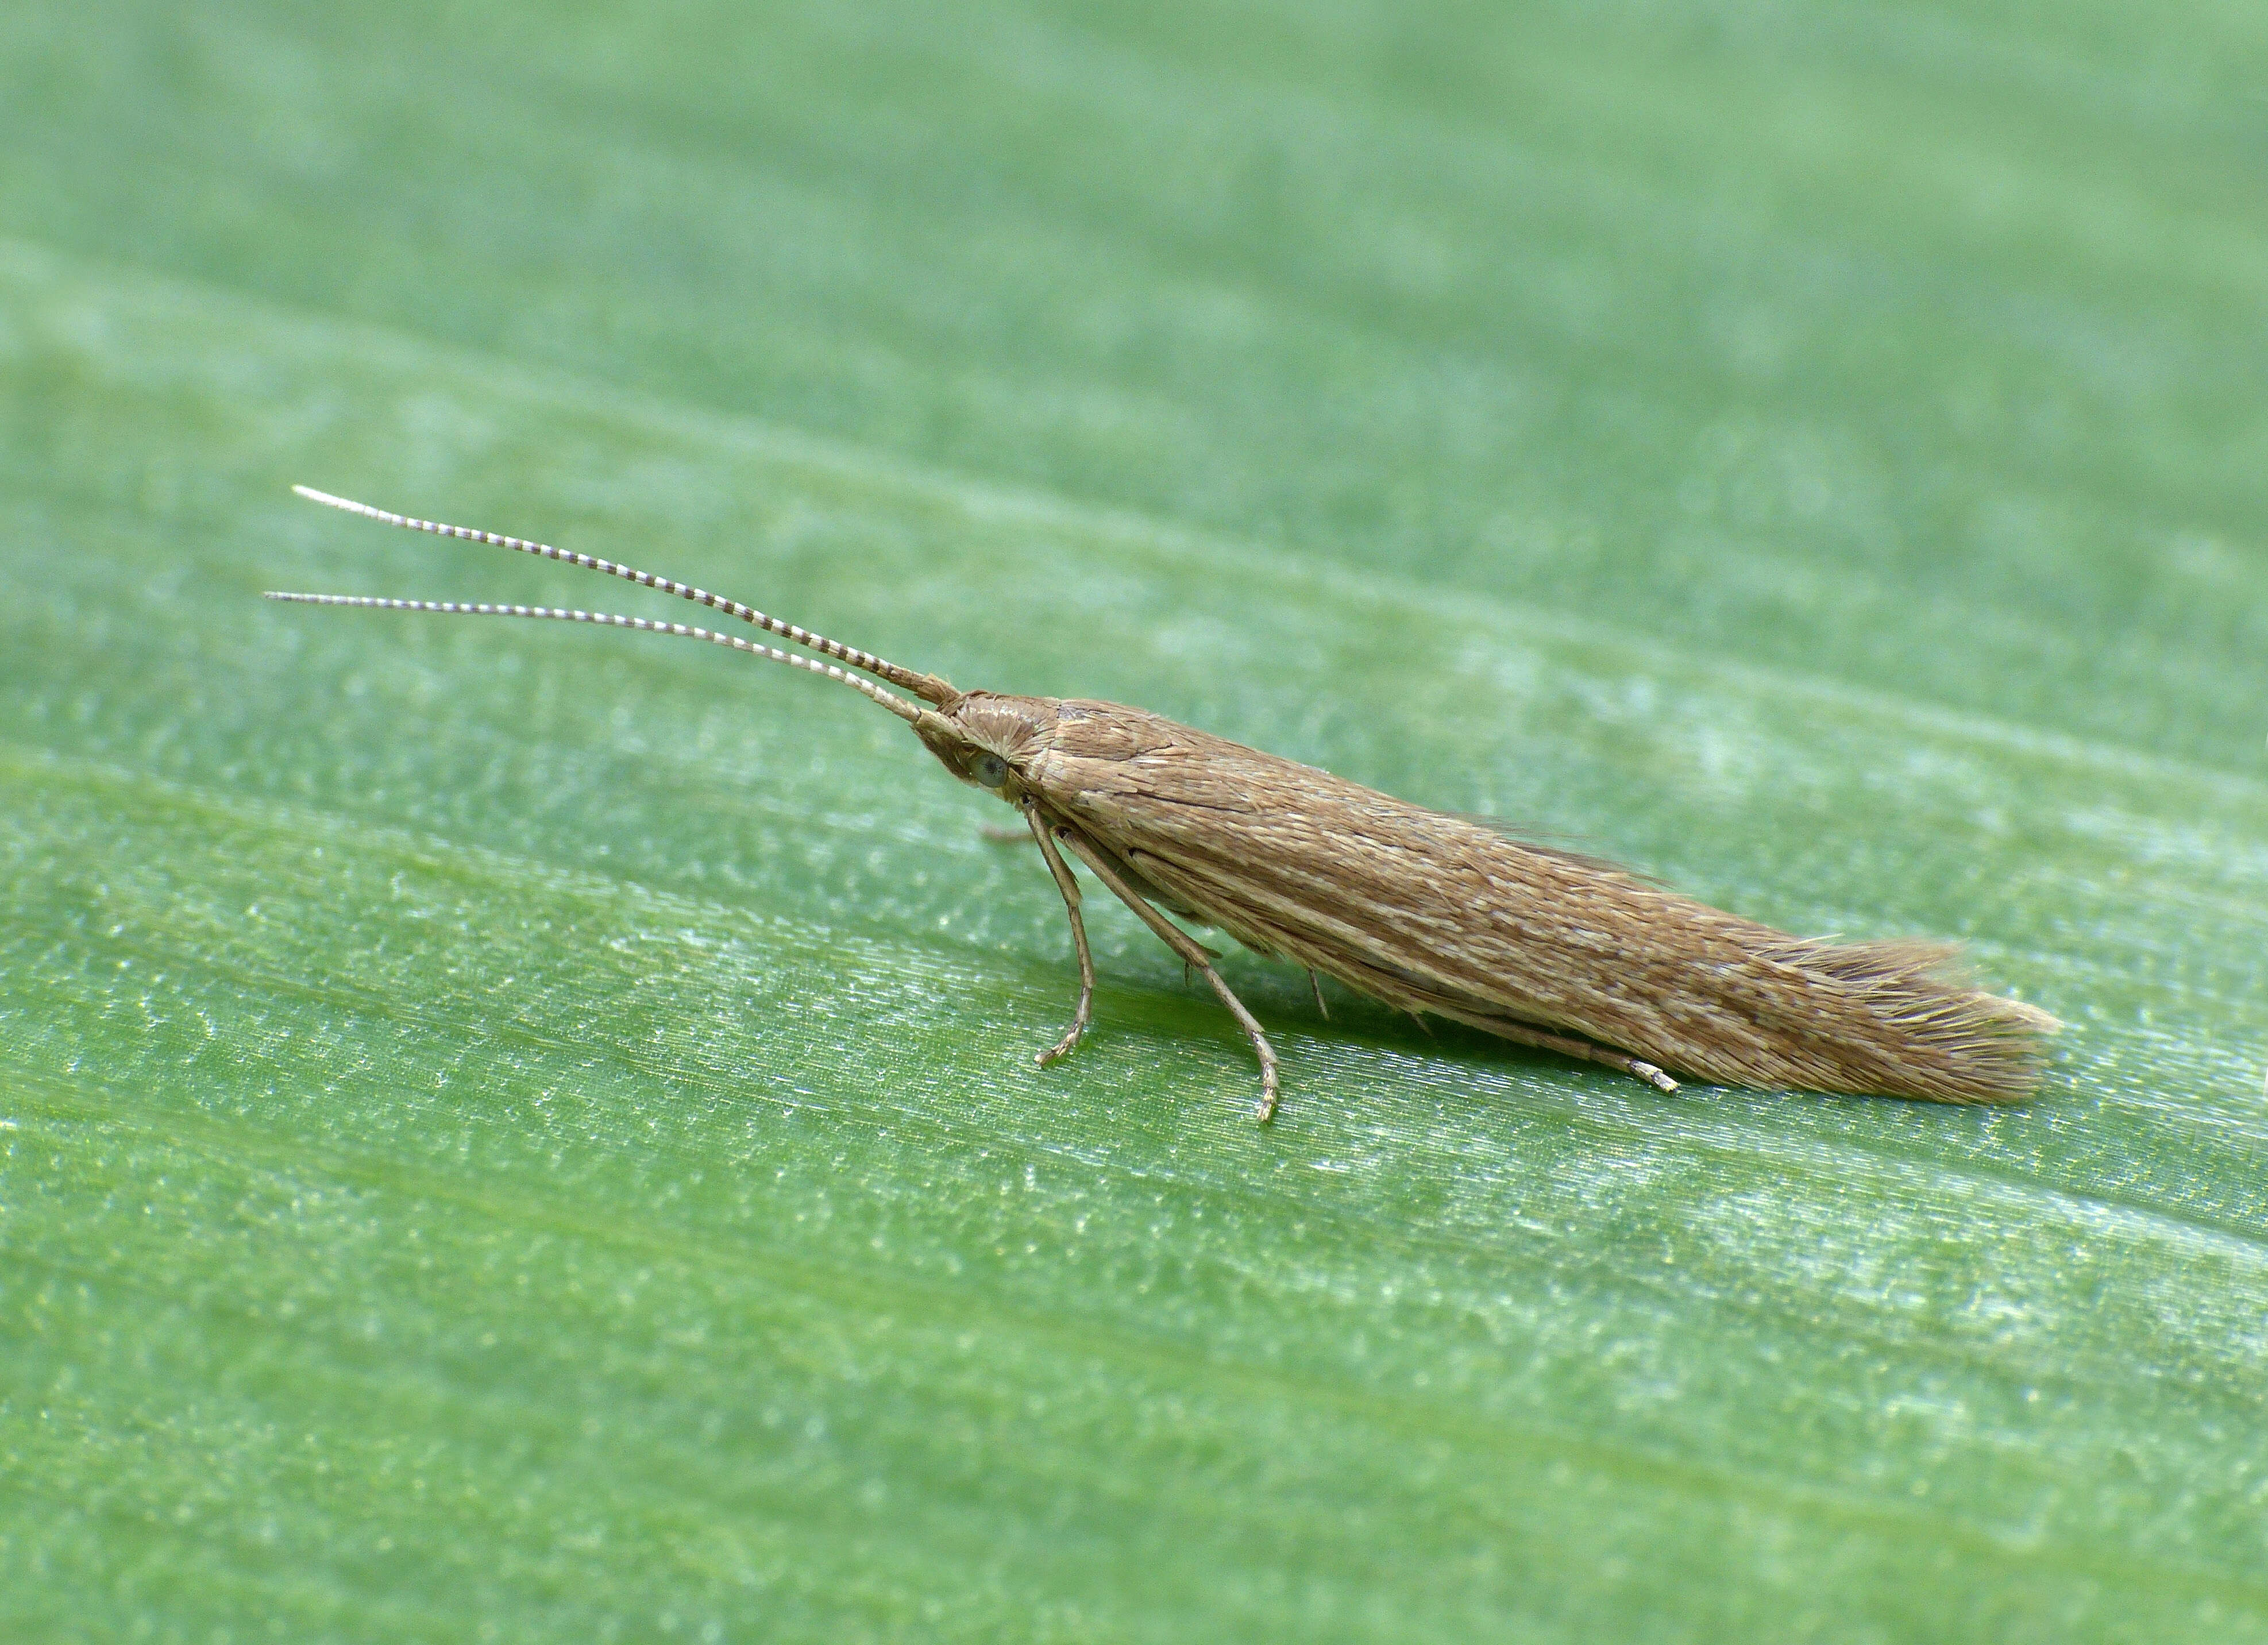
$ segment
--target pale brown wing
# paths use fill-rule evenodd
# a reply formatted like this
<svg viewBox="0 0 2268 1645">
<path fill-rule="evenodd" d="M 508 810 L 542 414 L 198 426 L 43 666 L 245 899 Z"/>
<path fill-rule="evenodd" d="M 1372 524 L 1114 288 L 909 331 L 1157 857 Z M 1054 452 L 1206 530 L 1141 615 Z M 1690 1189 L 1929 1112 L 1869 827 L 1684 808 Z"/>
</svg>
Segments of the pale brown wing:
<svg viewBox="0 0 2268 1645">
<path fill-rule="evenodd" d="M 1647 885 L 1660 885 L 1666 884 L 1655 876 L 1635 870 L 1604 857 L 1577 850 L 1548 833 L 1490 813 L 1462 812 L 1441 813 L 1494 834 L 1517 846 L 1539 854 L 1598 870 L 1616 873 Z"/>
<path fill-rule="evenodd" d="M 2020 1100 L 2036 1088 L 2047 1014 L 1937 976 L 1954 950 L 1924 943 L 1838 944 L 1797 937 L 1715 909 L 1594 860 L 1523 844 L 1458 818 L 1409 804 L 1322 772 L 1115 704 L 1066 701 L 1037 770 L 1051 805 L 1165 896 L 1261 951 L 1275 953 L 1389 1002 L 1487 1027 L 1509 1023 L 1568 1032 L 1687 1074 L 1726 1083 L 1975 1102 Z"/>
</svg>

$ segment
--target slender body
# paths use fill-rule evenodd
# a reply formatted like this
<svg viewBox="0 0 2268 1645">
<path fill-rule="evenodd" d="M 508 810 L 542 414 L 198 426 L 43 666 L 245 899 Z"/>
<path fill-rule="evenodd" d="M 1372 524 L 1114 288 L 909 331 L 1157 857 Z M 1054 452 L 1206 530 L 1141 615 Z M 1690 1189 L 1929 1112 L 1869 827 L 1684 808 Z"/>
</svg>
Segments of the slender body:
<svg viewBox="0 0 2268 1645">
<path fill-rule="evenodd" d="M 1262 1065 L 1263 1120 L 1278 1105 L 1278 1059 L 1264 1032 L 1211 964 L 1214 956 L 1160 910 L 1219 928 L 1240 942 L 1401 1009 L 1463 1023 L 1518 1042 L 1616 1067 L 1666 1091 L 1677 1089 L 1671 1071 L 1726 1083 L 1977 1103 L 2023 1100 L 2036 1089 L 2049 1014 L 1938 975 L 1955 950 L 1919 941 L 1849 944 L 1798 937 L 1716 909 L 1602 863 L 1521 841 L 1141 710 L 1113 703 L 968 692 L 695 588 L 541 544 L 406 518 L 298 487 L 310 499 L 411 529 L 491 543 L 620 576 L 725 613 L 858 671 L 691 626 L 564 609 L 276 593 L 270 598 L 310 603 L 577 621 L 702 639 L 828 675 L 895 712 L 950 771 L 1019 808 L 1065 900 L 1082 980 L 1072 1025 L 1038 1061 L 1050 1063 L 1077 1045 L 1091 1018 L 1094 973 L 1067 848 L 1208 982 L 1244 1030 Z"/>
</svg>

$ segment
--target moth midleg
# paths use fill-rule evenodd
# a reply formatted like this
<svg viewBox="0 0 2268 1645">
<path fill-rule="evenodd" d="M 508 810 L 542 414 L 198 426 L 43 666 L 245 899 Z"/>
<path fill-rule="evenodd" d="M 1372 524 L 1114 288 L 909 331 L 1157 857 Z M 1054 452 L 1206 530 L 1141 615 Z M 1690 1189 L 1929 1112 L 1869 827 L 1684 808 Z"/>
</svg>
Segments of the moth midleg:
<svg viewBox="0 0 2268 1645">
<path fill-rule="evenodd" d="M 1329 1012 L 1320 990 L 1319 978 L 1314 968 L 1307 968 L 1307 973 L 1310 981 L 1312 994 L 1320 1015 L 1328 1020 Z"/>
<path fill-rule="evenodd" d="M 1255 1116 L 1262 1124 L 1271 1120 L 1277 1110 L 1280 1096 L 1277 1056 L 1263 1029 L 1211 965 L 1210 951 L 1169 921 L 1136 892 L 1102 854 L 1076 831 L 1064 826 L 1057 834 L 1103 882 L 1184 960 L 1185 966 L 1202 972 L 1217 995 L 1244 1031 L 1259 1060 L 1264 1091 Z"/>
<path fill-rule="evenodd" d="M 1064 1056 L 1078 1045 L 1091 1021 L 1095 974 L 1080 910 L 1081 893 L 1076 881 L 1049 834 L 1046 824 L 1042 820 L 1036 801 L 1027 797 L 1020 804 L 1032 836 L 1037 842 L 1064 899 L 1080 971 L 1080 989 L 1074 1018 L 1059 1041 L 1052 1047 L 1035 1055 L 1035 1061 L 1042 1068 Z"/>
</svg>

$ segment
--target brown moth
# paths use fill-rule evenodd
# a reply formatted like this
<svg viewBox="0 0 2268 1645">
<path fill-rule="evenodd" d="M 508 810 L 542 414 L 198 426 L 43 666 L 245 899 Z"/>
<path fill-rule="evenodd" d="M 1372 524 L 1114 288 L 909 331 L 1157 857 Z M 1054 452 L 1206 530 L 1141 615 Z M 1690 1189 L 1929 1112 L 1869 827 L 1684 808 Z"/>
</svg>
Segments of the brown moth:
<svg viewBox="0 0 2268 1645">
<path fill-rule="evenodd" d="M 1442 1017 L 1522 1044 L 1618 1069 L 1666 1092 L 1678 1089 L 1668 1070 L 1729 1084 L 1973 1103 L 2021 1101 L 2036 1091 L 2052 1015 L 1940 976 L 1955 947 L 1923 941 L 1846 943 L 1798 937 L 1697 902 L 1608 863 L 1508 838 L 1473 821 L 1410 804 L 1322 771 L 1119 704 L 967 691 L 684 584 L 532 541 L 407 517 L 298 486 L 306 499 L 397 526 L 509 548 L 614 576 L 703 605 L 836 661 L 831 665 L 698 627 L 571 609 L 277 592 L 268 598 L 310 604 L 580 621 L 699 639 L 816 672 L 853 687 L 899 716 L 951 773 L 1018 807 L 1064 900 L 1081 978 L 1071 1026 L 1036 1061 L 1048 1065 L 1075 1047 L 1090 1024 L 1095 973 L 1065 847 L 1210 986 L 1245 1032 L 1261 1064 L 1263 1122 L 1278 1105 L 1278 1057 L 1263 1031 L 1212 965 L 1215 956 L 1165 914 L 1219 928 L 1242 944 L 1414 1014 Z"/>
</svg>

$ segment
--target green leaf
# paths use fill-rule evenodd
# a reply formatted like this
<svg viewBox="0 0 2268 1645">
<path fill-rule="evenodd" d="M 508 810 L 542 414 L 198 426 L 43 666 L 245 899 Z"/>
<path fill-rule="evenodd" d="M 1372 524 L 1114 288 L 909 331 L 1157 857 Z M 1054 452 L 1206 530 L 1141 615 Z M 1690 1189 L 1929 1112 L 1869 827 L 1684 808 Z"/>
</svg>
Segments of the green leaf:
<svg viewBox="0 0 2268 1645">
<path fill-rule="evenodd" d="M 2268 12 L 2215 4 L 1131 8 L 332 5 L 92 0 L 0 20 L 0 554 L 10 587 L 0 725 L 0 1631 L 16 1639 L 2268 1639 L 2268 1024 L 2260 1007 L 2268 887 L 2259 659 L 2268 647 L 2268 234 L 2257 209 Z M 1234 1026 L 1124 911 L 1089 900 L 1103 982 L 1089 1043 L 1040 1071 L 1075 991 L 1059 900 L 1033 853 L 983 837 L 1009 818 L 850 693 L 717 652 L 608 633 L 265 605 L 263 588 L 607 605 L 595 578 L 311 509 L 291 481 L 601 554 L 709 585 L 970 687 L 1123 699 L 1440 807 L 1513 817 L 1794 929 L 1962 936 L 1982 978 L 2070 1021 L 2042 1098 L 2007 1113 L 1635 1083 L 1405 1019 L 1241 953 L 1226 968 L 1285 1055 L 1284 1117 L 1254 1127 L 1255 1069 Z"/>
</svg>

